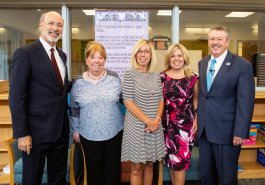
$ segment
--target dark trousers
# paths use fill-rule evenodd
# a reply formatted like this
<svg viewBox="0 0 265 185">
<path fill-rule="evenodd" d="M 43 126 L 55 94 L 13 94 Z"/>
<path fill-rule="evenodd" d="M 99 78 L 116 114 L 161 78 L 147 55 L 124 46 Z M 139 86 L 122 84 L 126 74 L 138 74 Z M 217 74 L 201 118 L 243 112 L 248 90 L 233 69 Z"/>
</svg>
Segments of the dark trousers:
<svg viewBox="0 0 265 185">
<path fill-rule="evenodd" d="M 203 185 L 219 185 L 219 181 L 221 185 L 238 185 L 237 179 L 237 175 L 238 161 L 241 147 L 236 147 L 231 144 L 216 144 L 209 142 L 204 132 L 199 139 L 199 145 L 200 167 L 200 171 Z"/>
<path fill-rule="evenodd" d="M 80 137 L 81 141 L 84 151 L 86 160 L 87 172 L 87 180 L 88 184 L 93 185 L 119 185 L 120 181 L 121 165 L 121 150 L 122 134 L 122 130 L 113 138 L 109 140 L 105 141 L 92 141 L 88 140 L 81 136 Z"/>
<path fill-rule="evenodd" d="M 69 137 L 60 137 L 57 142 L 40 143 L 36 143 L 33 139 L 32 147 L 30 155 L 27 155 L 24 151 L 22 155 L 23 159 L 23 172 L 22 185 L 41 185 L 45 162 L 46 157 L 47 159 L 47 163 L 48 185 L 65 185 L 66 183 L 67 162 L 68 154 L 68 149 Z"/>
</svg>

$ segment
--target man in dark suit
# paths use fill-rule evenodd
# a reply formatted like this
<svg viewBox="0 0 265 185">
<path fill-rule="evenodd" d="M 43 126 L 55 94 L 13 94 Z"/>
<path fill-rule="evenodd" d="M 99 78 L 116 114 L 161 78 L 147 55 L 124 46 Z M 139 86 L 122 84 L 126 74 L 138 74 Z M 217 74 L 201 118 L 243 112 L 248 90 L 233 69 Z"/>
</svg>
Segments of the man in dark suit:
<svg viewBox="0 0 265 185">
<path fill-rule="evenodd" d="M 18 148 L 22 151 L 23 163 L 23 174 L 22 185 L 37 185 L 41 184 L 45 161 L 47 158 L 48 185 L 66 185 L 67 160 L 69 135 L 69 123 L 67 111 L 67 97 L 68 79 L 66 63 L 66 54 L 55 46 L 60 37 L 63 29 L 64 22 L 60 14 L 56 12 L 47 12 L 40 17 L 39 28 L 41 34 L 38 40 L 27 46 L 19 48 L 14 53 L 10 70 L 10 86 L 9 101 L 12 117 L 13 137 L 18 139 Z"/>
<path fill-rule="evenodd" d="M 241 146 L 243 143 L 243 138 L 248 138 L 254 105 L 255 89 L 253 74 L 251 63 L 240 57 L 233 54 L 228 51 L 230 33 L 227 27 L 219 26 L 211 29 L 208 34 L 208 44 L 211 54 L 200 61 L 199 65 L 200 83 L 198 103 L 198 131 L 200 158 L 200 169 L 203 185 L 235 185 L 237 184 L 237 172 L 238 162 Z"/>
</svg>

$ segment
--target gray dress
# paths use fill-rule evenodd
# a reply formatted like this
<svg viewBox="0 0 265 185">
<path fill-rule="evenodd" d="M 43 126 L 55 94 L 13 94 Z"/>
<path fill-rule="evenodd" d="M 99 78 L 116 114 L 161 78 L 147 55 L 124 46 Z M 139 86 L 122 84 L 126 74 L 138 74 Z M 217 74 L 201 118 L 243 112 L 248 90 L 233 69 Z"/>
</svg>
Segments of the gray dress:
<svg viewBox="0 0 265 185">
<path fill-rule="evenodd" d="M 135 163 L 144 163 L 147 161 L 153 161 L 153 162 L 162 160 L 165 155 L 166 150 L 165 146 L 163 132 L 161 124 L 160 127 L 156 132 L 148 133 L 144 131 L 146 125 L 133 116 L 127 109 L 126 111 L 125 122 L 124 129 L 122 147 L 122 154 L 121 161 L 131 161 Z M 161 81 L 160 77 L 158 73 L 142 73 L 135 70 L 130 70 L 125 72 L 122 90 L 124 101 L 129 100 L 133 100 L 136 104 L 149 118 L 154 119 L 156 118 L 159 102 L 161 100 L 163 100 L 162 92 Z"/>
</svg>

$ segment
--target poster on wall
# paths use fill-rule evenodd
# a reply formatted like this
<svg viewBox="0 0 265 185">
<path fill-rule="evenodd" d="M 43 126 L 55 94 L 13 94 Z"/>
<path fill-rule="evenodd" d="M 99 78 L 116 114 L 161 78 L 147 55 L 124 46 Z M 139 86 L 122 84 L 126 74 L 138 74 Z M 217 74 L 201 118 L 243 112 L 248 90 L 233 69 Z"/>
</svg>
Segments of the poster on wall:
<svg viewBox="0 0 265 185">
<path fill-rule="evenodd" d="M 148 39 L 148 11 L 107 11 L 97 10 L 95 13 L 95 40 L 103 44 L 106 49 L 107 54 L 106 67 L 108 69 L 114 71 L 118 73 L 121 79 L 123 78 L 123 74 L 130 66 L 130 60 L 133 47 L 138 40 L 143 39 Z"/>
</svg>

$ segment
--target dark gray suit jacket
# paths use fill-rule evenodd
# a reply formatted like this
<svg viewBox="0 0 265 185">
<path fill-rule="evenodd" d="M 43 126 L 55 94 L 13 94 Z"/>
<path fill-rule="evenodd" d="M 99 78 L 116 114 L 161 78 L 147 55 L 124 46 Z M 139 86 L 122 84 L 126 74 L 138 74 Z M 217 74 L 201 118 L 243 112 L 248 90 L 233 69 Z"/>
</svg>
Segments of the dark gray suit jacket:
<svg viewBox="0 0 265 185">
<path fill-rule="evenodd" d="M 220 144 L 232 144 L 234 135 L 243 138 L 248 138 L 250 125 L 253 113 L 255 94 L 255 87 L 252 67 L 251 63 L 240 57 L 233 54 L 228 51 L 227 55 L 213 82 L 209 92 L 207 92 L 206 83 L 206 77 L 208 61 L 210 60 L 210 56 L 206 57 L 199 62 L 200 83 L 198 105 L 198 137 L 200 137 L 204 129 L 206 133 L 208 140 L 213 143 Z"/>
<path fill-rule="evenodd" d="M 50 59 L 40 41 L 38 40 L 31 44 L 17 49 L 14 53 L 10 70 L 10 81 L 9 103 L 12 117 L 13 133 L 13 138 L 19 138 L 30 134 L 35 142 L 52 142 L 57 140 L 62 134 L 67 138 L 69 133 L 69 123 L 67 111 L 67 98 L 68 78 L 66 64 L 65 66 L 66 74 L 64 79 L 64 86 L 61 87 Z M 57 48 L 60 56 L 65 65 L 66 62 L 66 55 L 61 50 Z"/>
</svg>

